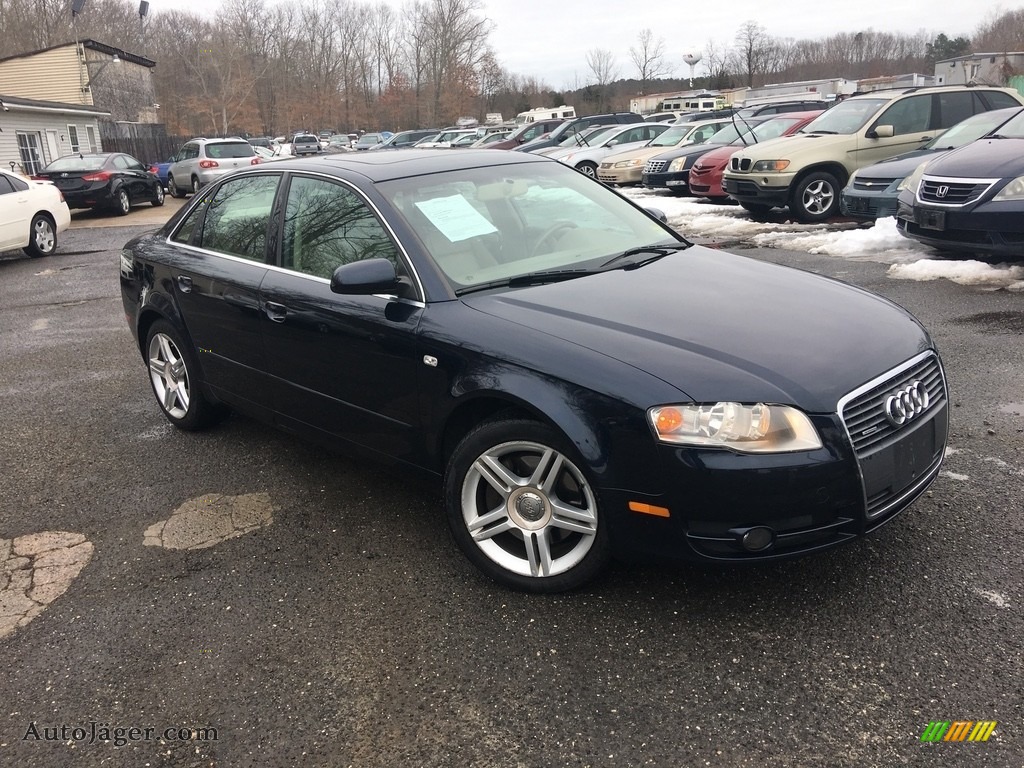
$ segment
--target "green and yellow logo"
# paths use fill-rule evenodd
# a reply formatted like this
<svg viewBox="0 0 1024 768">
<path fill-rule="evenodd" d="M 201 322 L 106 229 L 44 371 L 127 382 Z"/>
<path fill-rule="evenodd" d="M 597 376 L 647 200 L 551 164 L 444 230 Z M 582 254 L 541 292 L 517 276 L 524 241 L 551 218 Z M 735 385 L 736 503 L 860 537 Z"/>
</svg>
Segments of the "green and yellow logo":
<svg viewBox="0 0 1024 768">
<path fill-rule="evenodd" d="M 968 741 L 977 742 L 987 741 L 997 725 L 997 721 L 930 721 L 919 739 L 924 742 L 937 742 L 941 741 L 958 742 Z"/>
</svg>

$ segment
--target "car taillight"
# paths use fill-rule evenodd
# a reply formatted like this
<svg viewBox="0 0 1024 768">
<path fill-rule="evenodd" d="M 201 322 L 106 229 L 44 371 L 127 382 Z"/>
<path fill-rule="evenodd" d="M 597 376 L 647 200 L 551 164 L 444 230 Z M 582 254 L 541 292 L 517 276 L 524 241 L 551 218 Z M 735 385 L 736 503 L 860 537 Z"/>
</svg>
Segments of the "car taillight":
<svg viewBox="0 0 1024 768">
<path fill-rule="evenodd" d="M 148 167 L 149 172 L 155 175 L 158 175 L 159 171 L 158 167 L 156 165 Z"/>
<path fill-rule="evenodd" d="M 258 157 L 254 157 L 250 162 L 250 165 L 254 165 L 262 163 L 262 159 Z"/>
<path fill-rule="evenodd" d="M 99 172 L 85 175 L 81 177 L 82 181 L 93 182 L 101 181 L 104 182 L 108 181 L 113 175 L 113 173 L 109 171 L 101 171 Z"/>
<path fill-rule="evenodd" d="M 220 167 L 216 160 L 209 160 L 207 159 L 200 161 L 199 166 L 201 168 L 206 169 Z"/>
</svg>

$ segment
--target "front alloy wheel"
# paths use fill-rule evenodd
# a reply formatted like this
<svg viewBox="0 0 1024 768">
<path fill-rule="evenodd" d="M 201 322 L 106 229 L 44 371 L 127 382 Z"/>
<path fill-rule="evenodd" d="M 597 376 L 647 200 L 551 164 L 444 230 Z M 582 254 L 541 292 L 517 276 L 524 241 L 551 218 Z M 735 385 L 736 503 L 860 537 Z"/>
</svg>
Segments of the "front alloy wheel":
<svg viewBox="0 0 1024 768">
<path fill-rule="evenodd" d="M 154 198 L 151 202 L 154 207 L 158 207 L 163 205 L 165 201 L 165 193 L 162 185 L 158 182 L 155 188 Z"/>
<path fill-rule="evenodd" d="M 824 221 L 838 213 L 839 196 L 840 184 L 833 175 L 825 172 L 811 173 L 799 182 L 794 192 L 794 197 L 791 208 L 795 218 L 804 223 L 815 223 Z"/>
<path fill-rule="evenodd" d="M 535 592 L 556 592 L 576 588 L 596 576 L 609 560 L 606 528 L 600 525 L 596 493 L 586 475 L 570 457 L 561 435 L 547 426 L 531 421 L 488 422 L 466 436 L 453 454 L 446 477 L 445 491 L 450 524 L 457 542 L 470 560 L 487 575 L 508 587 Z"/>
</svg>

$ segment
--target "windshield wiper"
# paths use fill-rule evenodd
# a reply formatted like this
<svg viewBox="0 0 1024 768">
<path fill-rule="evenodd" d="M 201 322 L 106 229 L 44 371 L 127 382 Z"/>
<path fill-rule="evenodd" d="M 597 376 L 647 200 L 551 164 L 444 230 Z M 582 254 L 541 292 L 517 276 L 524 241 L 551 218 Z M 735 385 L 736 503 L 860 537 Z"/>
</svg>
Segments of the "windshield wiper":
<svg viewBox="0 0 1024 768">
<path fill-rule="evenodd" d="M 496 288 L 509 287 L 519 287 L 557 282 L 595 274 L 601 270 L 583 269 L 563 269 L 561 270 L 541 271 L 515 276 L 511 278 L 483 283 L 456 290 L 456 295 L 462 295 Z"/>
<path fill-rule="evenodd" d="M 814 131 L 809 132 L 811 136 L 815 134 L 830 135 L 836 135 L 839 133 L 836 131 L 815 129 Z"/>
<path fill-rule="evenodd" d="M 634 269 L 664 257 L 673 252 L 687 249 L 692 245 L 688 243 L 680 243 L 668 245 L 650 245 L 629 249 L 612 257 L 599 266 L 602 270 L 617 262 L 633 256 L 645 254 L 652 254 L 649 258 L 636 261 L 625 266 L 624 269 Z"/>
</svg>

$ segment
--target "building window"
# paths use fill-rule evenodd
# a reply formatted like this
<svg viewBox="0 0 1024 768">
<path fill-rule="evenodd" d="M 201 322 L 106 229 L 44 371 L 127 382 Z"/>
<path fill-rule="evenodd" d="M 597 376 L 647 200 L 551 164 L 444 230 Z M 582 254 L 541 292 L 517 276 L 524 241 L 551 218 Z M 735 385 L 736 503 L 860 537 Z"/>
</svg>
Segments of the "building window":
<svg viewBox="0 0 1024 768">
<path fill-rule="evenodd" d="M 40 150 L 41 141 L 39 132 L 34 133 L 22 132 L 17 132 L 17 138 L 19 153 L 21 159 L 22 167 L 26 175 L 35 175 L 41 171 L 43 166 Z"/>
<path fill-rule="evenodd" d="M 80 153 L 80 147 L 77 126 L 73 125 L 68 125 L 68 136 L 71 146 L 72 153 Z"/>
<path fill-rule="evenodd" d="M 96 138 L 96 132 L 94 126 L 87 126 L 87 134 L 91 152 L 95 153 L 100 151 L 100 146 Z"/>
</svg>

